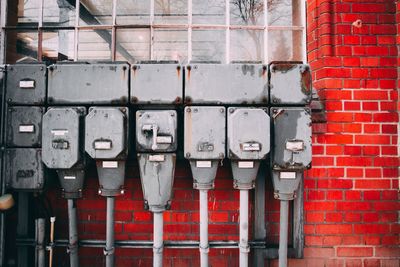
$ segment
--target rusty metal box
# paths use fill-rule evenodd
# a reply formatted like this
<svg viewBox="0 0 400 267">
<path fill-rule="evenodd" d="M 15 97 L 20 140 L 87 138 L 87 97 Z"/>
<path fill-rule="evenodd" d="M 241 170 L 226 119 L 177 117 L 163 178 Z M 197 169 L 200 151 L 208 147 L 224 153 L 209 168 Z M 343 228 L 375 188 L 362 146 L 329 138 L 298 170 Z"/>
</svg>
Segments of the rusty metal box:
<svg viewBox="0 0 400 267">
<path fill-rule="evenodd" d="M 185 69 L 185 103 L 188 104 L 268 104 L 268 72 L 266 66 L 259 64 L 194 64 L 192 65 L 187 65 Z"/>
<path fill-rule="evenodd" d="M 41 143 L 42 117 L 44 112 L 44 108 L 40 107 L 30 106 L 31 107 L 23 106 L 10 106 L 7 110 L 6 144 L 9 147 L 40 147 Z"/>
<path fill-rule="evenodd" d="M 301 169 L 305 169 L 310 167 L 312 154 L 311 143 L 312 128 L 311 127 L 311 116 L 309 108 L 285 107 L 280 108 L 272 108 L 271 113 L 273 124 L 273 129 L 274 137 L 272 163 L 274 170 Z"/>
<path fill-rule="evenodd" d="M 179 104 L 182 102 L 183 92 L 183 72 L 182 67 L 178 64 L 141 64 L 132 66 L 131 71 L 131 103 L 138 104 Z"/>
<path fill-rule="evenodd" d="M 270 64 L 270 96 L 272 105 L 305 105 L 311 103 L 312 88 L 312 84 L 310 68 L 308 65 L 287 63 Z"/>
<path fill-rule="evenodd" d="M 129 63 L 98 63 L 94 64 L 74 63 L 62 63 L 49 66 L 48 77 L 48 102 L 51 104 L 124 104 L 128 103 L 129 85 Z"/>
</svg>

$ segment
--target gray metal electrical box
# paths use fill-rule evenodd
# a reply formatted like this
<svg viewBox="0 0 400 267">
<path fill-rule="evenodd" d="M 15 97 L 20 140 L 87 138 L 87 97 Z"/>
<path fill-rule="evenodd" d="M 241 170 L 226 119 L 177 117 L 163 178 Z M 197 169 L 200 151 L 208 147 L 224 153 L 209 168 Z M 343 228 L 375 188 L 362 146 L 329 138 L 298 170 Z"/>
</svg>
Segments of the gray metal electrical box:
<svg viewBox="0 0 400 267">
<path fill-rule="evenodd" d="M 264 159 L 270 150 L 270 119 L 266 109 L 258 108 L 236 108 L 230 107 L 228 110 L 228 136 L 227 144 L 228 152 L 228 158 L 232 159 L 249 160 L 259 160 Z"/>
<path fill-rule="evenodd" d="M 5 167 L 6 187 L 11 188 L 15 190 L 30 191 L 39 191 L 43 190 L 45 182 L 45 174 L 43 165 L 42 161 L 41 150 L 33 148 L 18 148 L 14 149 L 7 149 L 5 153 Z"/>
<path fill-rule="evenodd" d="M 182 102 L 183 92 L 183 71 L 181 66 L 177 64 L 141 64 L 132 66 L 131 71 L 131 103 L 138 104 L 179 104 Z"/>
<path fill-rule="evenodd" d="M 305 105 L 311 103 L 312 87 L 312 79 L 309 65 L 290 63 L 277 63 L 270 65 L 270 93 L 271 103 L 274 105 Z"/>
<path fill-rule="evenodd" d="M 126 155 L 127 147 L 128 117 L 128 108 L 124 107 L 91 107 L 88 114 L 85 119 L 85 149 L 89 156 L 95 159 L 114 159 L 120 156 L 124 157 Z"/>
<path fill-rule="evenodd" d="M 177 112 L 174 110 L 140 110 L 136 112 L 136 143 L 137 151 L 142 152 L 174 152 L 177 148 Z"/>
<path fill-rule="evenodd" d="M 273 122 L 274 140 L 273 149 L 272 164 L 274 170 L 305 169 L 310 167 L 312 155 L 311 144 L 311 137 L 312 133 L 311 124 L 311 116 L 309 108 L 285 107 L 280 108 L 271 108 L 271 114 Z"/>
<path fill-rule="evenodd" d="M 226 115 L 226 111 L 224 107 L 189 106 L 185 108 L 184 119 L 184 150 L 185 158 L 190 159 L 223 159 L 225 156 L 225 145 L 226 121 L 225 123 Z"/>
<path fill-rule="evenodd" d="M 268 72 L 266 66 L 259 64 L 195 64 L 186 66 L 185 73 L 185 103 L 188 104 L 222 104 L 264 104 L 268 103 Z"/>
<path fill-rule="evenodd" d="M 129 84 L 129 64 L 125 63 L 114 63 L 98 63 L 94 64 L 74 63 L 62 63 L 49 66 L 48 77 L 48 102 L 52 104 L 128 104 Z"/>
<path fill-rule="evenodd" d="M 46 95 L 46 64 L 17 64 L 15 65 L 9 65 L 7 68 L 6 97 L 7 102 L 10 104 L 19 104 L 40 105 L 45 103 Z"/>
<path fill-rule="evenodd" d="M 81 143 L 82 121 L 85 114 L 85 108 L 81 107 L 55 107 L 47 110 L 43 117 L 42 128 L 42 145 L 43 153 L 42 151 L 43 161 L 48 168 L 55 169 L 69 169 L 79 162 L 82 156 L 82 149 L 83 147 Z"/>
<path fill-rule="evenodd" d="M 40 147 L 41 143 L 42 117 L 44 112 L 44 108 L 40 107 L 30 106 L 29 107 L 25 106 L 10 106 L 7 110 L 6 143 L 8 147 Z"/>
</svg>

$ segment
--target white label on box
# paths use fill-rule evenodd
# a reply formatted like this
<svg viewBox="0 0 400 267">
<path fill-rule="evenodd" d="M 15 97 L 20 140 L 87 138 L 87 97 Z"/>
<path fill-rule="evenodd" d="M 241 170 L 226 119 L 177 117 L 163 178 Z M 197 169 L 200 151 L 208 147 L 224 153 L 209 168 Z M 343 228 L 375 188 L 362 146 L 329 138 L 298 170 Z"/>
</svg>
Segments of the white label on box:
<svg viewBox="0 0 400 267">
<path fill-rule="evenodd" d="M 56 136 L 63 136 L 67 134 L 68 132 L 68 130 L 64 129 L 57 129 L 55 130 L 51 130 L 51 133 Z"/>
<path fill-rule="evenodd" d="M 161 144 L 171 144 L 172 142 L 172 137 L 170 136 L 157 136 L 156 141 L 156 143 Z"/>
<path fill-rule="evenodd" d="M 280 172 L 280 179 L 295 179 L 296 177 L 296 172 Z"/>
<path fill-rule="evenodd" d="M 291 140 L 286 142 L 286 150 L 293 151 L 300 151 L 304 150 L 304 142 L 300 140 Z"/>
<path fill-rule="evenodd" d="M 107 150 L 111 149 L 111 146 L 112 142 L 110 141 L 95 141 L 94 146 L 95 149 L 98 150 Z"/>
<path fill-rule="evenodd" d="M 102 167 L 105 168 L 118 168 L 118 161 L 103 161 L 102 163 Z"/>
<path fill-rule="evenodd" d="M 33 80 L 21 80 L 19 83 L 19 87 L 25 89 L 31 89 L 35 88 L 35 81 Z"/>
<path fill-rule="evenodd" d="M 149 155 L 149 161 L 154 162 L 161 162 L 165 161 L 165 156 L 163 155 Z"/>
<path fill-rule="evenodd" d="M 239 161 L 238 163 L 238 167 L 241 168 L 254 168 L 254 162 L 252 161 Z"/>
<path fill-rule="evenodd" d="M 64 176 L 64 179 L 67 180 L 73 180 L 77 178 L 74 176 Z"/>
<path fill-rule="evenodd" d="M 19 132 L 22 133 L 33 133 L 34 131 L 34 125 L 19 125 Z"/>
<path fill-rule="evenodd" d="M 199 168 L 211 168 L 212 162 L 210 161 L 196 161 L 196 167 Z"/>
</svg>

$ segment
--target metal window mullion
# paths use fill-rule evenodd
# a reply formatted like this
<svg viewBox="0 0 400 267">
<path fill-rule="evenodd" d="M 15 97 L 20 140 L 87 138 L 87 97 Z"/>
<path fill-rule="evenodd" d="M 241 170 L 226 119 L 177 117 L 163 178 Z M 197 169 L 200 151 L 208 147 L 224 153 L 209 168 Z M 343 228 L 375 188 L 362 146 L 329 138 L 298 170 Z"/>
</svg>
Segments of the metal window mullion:
<svg viewBox="0 0 400 267">
<path fill-rule="evenodd" d="M 116 16 L 117 0 L 113 0 L 112 7 L 112 30 L 111 51 L 111 60 L 114 61 L 115 61 L 116 57 L 116 20 Z"/>
<path fill-rule="evenodd" d="M 268 28 L 268 1 L 266 0 L 264 0 L 264 38 L 264 64 L 268 64 L 269 60 L 269 50 L 268 52 L 269 47 Z"/>
<path fill-rule="evenodd" d="M 78 29 L 79 25 L 80 9 L 80 2 L 81 1 L 77 0 L 75 2 L 75 21 L 74 38 L 74 61 L 77 61 L 78 59 L 78 38 L 79 34 Z"/>
<path fill-rule="evenodd" d="M 225 17 L 226 15 L 225 22 L 225 32 L 225 51 L 226 55 L 225 56 L 225 60 L 226 64 L 229 64 L 230 60 L 230 0 L 225 0 Z"/>
<path fill-rule="evenodd" d="M 154 26 L 153 28 L 154 20 L 154 7 L 155 9 L 154 1 L 156 0 L 150 0 L 150 60 L 153 60 L 154 58 Z"/>
<path fill-rule="evenodd" d="M 0 64 L 4 64 L 5 62 L 5 47 L 6 33 L 5 29 L 7 20 L 7 16 L 8 2 L 7 0 L 1 0 L 1 3 L 0 8 L 1 6 L 0 15 L 0 25 L 1 29 L 0 44 Z"/>
<path fill-rule="evenodd" d="M 188 62 L 191 62 L 192 58 L 192 0 L 188 0 Z"/>
</svg>

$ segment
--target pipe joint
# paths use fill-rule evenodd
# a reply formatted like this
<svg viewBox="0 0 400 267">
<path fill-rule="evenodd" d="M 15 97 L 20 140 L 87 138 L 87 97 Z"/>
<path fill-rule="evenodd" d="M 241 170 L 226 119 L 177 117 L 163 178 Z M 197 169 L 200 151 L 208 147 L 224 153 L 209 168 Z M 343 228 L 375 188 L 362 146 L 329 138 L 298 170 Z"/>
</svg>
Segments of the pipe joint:
<svg viewBox="0 0 400 267">
<path fill-rule="evenodd" d="M 248 253 L 250 252 L 250 248 L 248 244 L 239 244 L 239 249 L 241 253 Z"/>
<path fill-rule="evenodd" d="M 162 254 L 163 252 L 163 246 L 159 247 L 153 247 L 153 253 L 158 254 Z"/>
<path fill-rule="evenodd" d="M 209 246 L 207 245 L 206 247 L 202 247 L 200 244 L 199 249 L 199 251 L 203 253 L 209 253 Z"/>
<path fill-rule="evenodd" d="M 78 244 L 74 243 L 76 244 L 69 244 L 67 247 L 67 253 L 70 254 L 74 254 L 76 252 L 78 248 Z"/>
<path fill-rule="evenodd" d="M 115 248 L 113 247 L 109 248 L 111 249 L 104 248 L 103 251 L 104 256 L 106 256 L 113 255 L 115 251 Z"/>
</svg>

